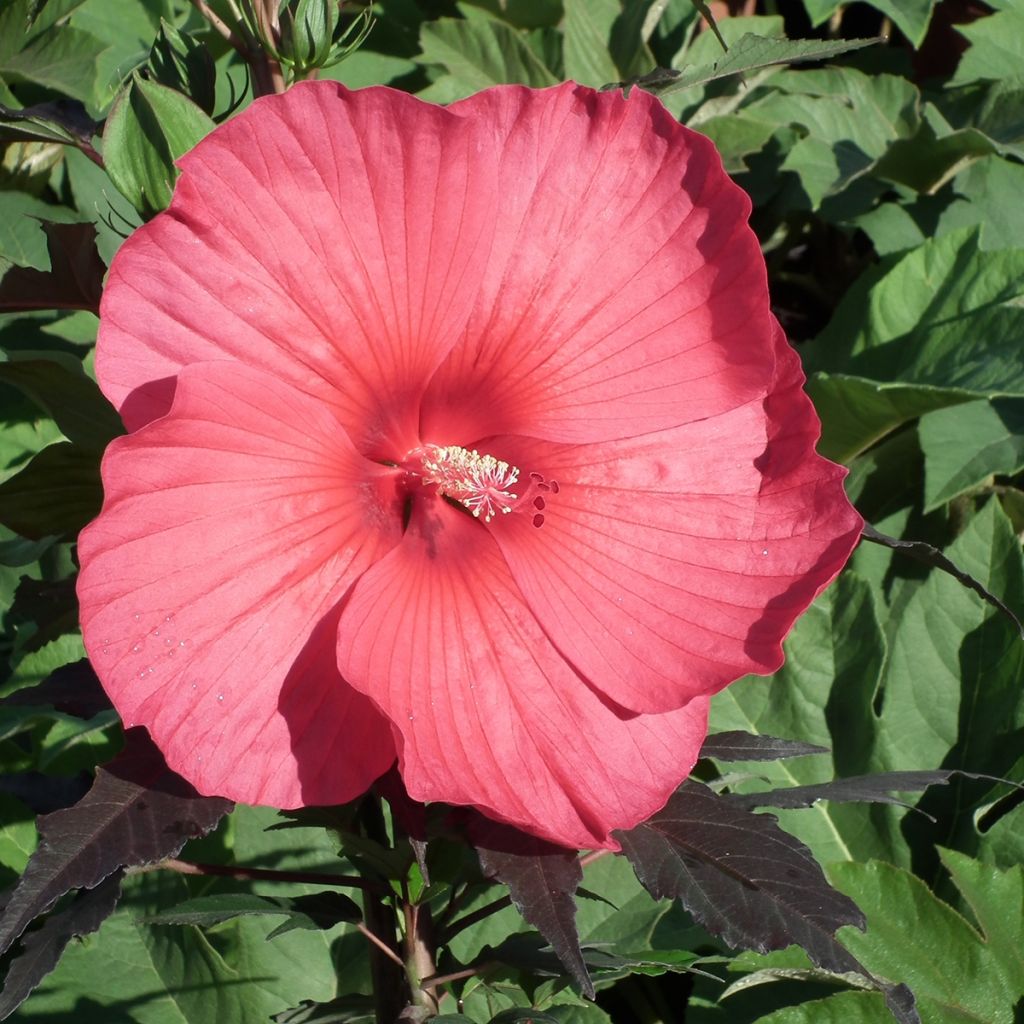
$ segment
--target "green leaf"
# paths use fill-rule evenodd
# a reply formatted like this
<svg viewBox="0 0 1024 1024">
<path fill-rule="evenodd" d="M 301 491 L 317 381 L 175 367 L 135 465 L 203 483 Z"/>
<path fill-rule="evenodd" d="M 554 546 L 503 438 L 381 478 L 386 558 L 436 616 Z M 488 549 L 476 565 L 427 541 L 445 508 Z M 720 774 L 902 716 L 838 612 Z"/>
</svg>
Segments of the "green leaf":
<svg viewBox="0 0 1024 1024">
<path fill-rule="evenodd" d="M 44 222 L 71 223 L 82 219 L 77 213 L 65 207 L 56 206 L 20 192 L 0 191 L 0 275 L 10 265 L 31 268 L 47 272 L 51 266 L 45 231 L 42 226 Z"/>
<path fill-rule="evenodd" d="M 0 865 L 20 874 L 24 869 L 37 844 L 37 835 L 32 812 L 21 802 L 4 793 L 0 793 Z M 14 880 L 5 878 L 5 883 Z"/>
<path fill-rule="evenodd" d="M 868 75 L 851 68 L 827 68 L 781 74 L 770 80 L 771 91 L 743 106 L 744 114 L 771 123 L 800 126 L 806 134 L 791 149 L 780 167 L 797 175 L 813 209 L 825 198 L 839 193 L 857 178 L 865 175 L 898 139 L 910 137 L 917 132 L 919 95 L 915 85 L 895 75 Z"/>
<path fill-rule="evenodd" d="M 169 205 L 177 171 L 173 163 L 213 129 L 214 123 L 197 105 L 179 92 L 135 75 L 120 94 L 107 120 L 103 138 L 106 169 L 115 186 L 143 216 L 152 216 Z"/>
<path fill-rule="evenodd" d="M 0 13 L 0 80 L 7 82 L 30 82 L 86 102 L 93 98 L 97 61 L 105 45 L 89 33 L 66 25 L 51 25 L 45 17 L 29 27 L 29 0 L 14 0 L 4 5 Z M 65 5 L 52 4 L 55 14 Z"/>
<path fill-rule="evenodd" d="M 822 421 L 822 437 L 817 450 L 826 457 L 839 462 L 848 462 L 899 426 L 933 410 L 950 408 L 971 400 L 972 392 L 927 386 L 879 382 L 852 376 L 819 372 L 809 376 L 806 388 Z"/>
<path fill-rule="evenodd" d="M 922 450 L 925 456 L 925 512 L 931 511 L 981 484 L 995 474 L 1012 475 L 1024 467 L 1024 399 L 997 399 L 992 401 L 980 400 L 928 413 L 922 417 L 918 429 Z"/>
<path fill-rule="evenodd" d="M 331 958 L 329 935 L 318 931 L 294 931 L 271 943 L 265 940 L 272 925 L 263 918 L 245 917 L 220 925 L 215 940 L 197 929 L 147 925 L 144 917 L 187 897 L 189 891 L 183 878 L 171 872 L 151 872 L 126 879 L 121 909 L 107 920 L 96 935 L 69 948 L 54 973 L 21 1009 L 24 1022 L 67 1018 L 94 1024 L 126 1019 L 141 1024 L 247 1024 L 265 1020 L 304 999 L 328 1000 L 337 990 Z"/>
<path fill-rule="evenodd" d="M 1024 670 L 1024 643 L 1011 623 L 947 575 L 933 572 L 906 602 L 891 638 L 890 653 L 881 682 L 884 698 L 874 740 L 873 767 L 891 770 L 940 766 L 1003 775 L 1015 764 L 1024 732 L 1024 696 L 1018 683 Z M 1019 542 L 998 502 L 990 500 L 945 552 L 952 561 L 1012 607 L 1024 605 L 1024 569 Z M 935 794 L 936 800 L 952 801 L 956 786 L 943 795 Z M 967 809 L 958 806 L 954 813 L 969 816 Z"/>
<path fill-rule="evenodd" d="M 712 63 L 688 68 L 663 87 L 656 90 L 659 95 L 667 95 L 733 75 L 740 74 L 763 68 L 806 61 L 824 60 L 840 54 L 875 44 L 877 40 L 869 39 L 834 41 L 773 39 L 747 33 L 731 44 L 728 53 Z"/>
<path fill-rule="evenodd" d="M 940 217 L 937 233 L 978 226 L 980 232 L 979 247 L 985 251 L 1019 248 L 1024 237 L 1024 207 L 1014 201 L 1015 197 L 1024 193 L 1024 167 L 1019 163 L 996 156 L 988 156 L 974 162 L 954 178 L 953 191 L 961 198 L 950 204 Z"/>
<path fill-rule="evenodd" d="M 48 643 L 39 649 L 27 654 L 14 665 L 12 674 L 5 684 L 5 690 L 12 690 L 40 684 L 59 668 L 86 657 L 81 637 L 76 633 L 62 636 Z"/>
<path fill-rule="evenodd" d="M 971 44 L 966 53 L 962 56 L 951 84 L 956 85 L 983 79 L 999 79 L 1020 74 L 1024 63 L 1024 4 L 1019 0 L 1012 0 L 1004 8 L 966 25 L 957 25 L 957 29 Z"/>
<path fill-rule="evenodd" d="M 620 73 L 609 51 L 609 40 L 612 26 L 621 13 L 621 7 L 618 0 L 565 0 L 564 47 L 565 76 L 582 84 L 597 87 L 627 77 Z"/>
<path fill-rule="evenodd" d="M 102 503 L 102 486 L 100 478 L 98 453 L 63 441 L 46 447 L 18 474 L 0 485 L 0 522 L 28 539 L 39 539 L 48 535 L 74 534 L 98 514 Z"/>
<path fill-rule="evenodd" d="M 212 58 L 206 46 L 192 37 L 189 33 L 179 30 L 172 24 L 162 20 L 160 31 L 150 51 L 148 64 L 157 83 L 177 90 L 192 99 L 206 114 L 213 115 L 216 97 L 216 72 Z"/>
<path fill-rule="evenodd" d="M 1000 155 L 1024 159 L 1024 75 L 1019 74 L 994 80 L 983 81 L 958 89 L 949 89 L 935 97 L 934 104 L 925 105 L 924 115 L 940 138 L 953 130 L 976 130 L 989 140 Z"/>
<path fill-rule="evenodd" d="M 343 920 L 356 921 L 361 920 L 361 913 L 354 901 L 341 893 L 329 892 L 293 897 L 270 897 L 247 893 L 223 893 L 186 900 L 147 919 L 149 924 L 171 924 L 210 927 L 241 917 L 250 916 L 286 916 L 291 926 L 310 929 L 331 927 Z M 282 925 L 274 931 L 280 934 Z"/>
<path fill-rule="evenodd" d="M 868 0 L 869 5 L 889 17 L 915 48 L 920 46 L 926 34 L 936 0 Z M 831 18 L 833 14 L 843 6 L 838 0 L 804 0 L 804 6 L 814 27 L 818 27 Z"/>
<path fill-rule="evenodd" d="M 761 150 L 778 128 L 778 124 L 749 117 L 742 113 L 732 113 L 703 119 L 695 127 L 713 141 L 721 154 L 725 168 L 729 173 L 739 173 L 748 169 L 744 158 Z"/>
<path fill-rule="evenodd" d="M 509 26 L 489 19 L 467 20 L 444 18 L 424 23 L 420 36 L 421 54 L 418 59 L 421 63 L 442 65 L 449 73 L 453 99 L 501 83 L 520 83 L 539 88 L 557 84 L 557 79 L 532 51 L 522 36 Z"/>
<path fill-rule="evenodd" d="M 564 9 L 561 0 L 463 0 L 462 9 L 473 7 L 485 10 L 497 18 L 517 28 L 555 27 L 563 19 Z"/>
<path fill-rule="evenodd" d="M 565 76 L 586 85 L 598 86 L 644 74 L 655 66 L 655 61 L 642 36 L 644 3 L 624 3 L 619 0 L 565 0 L 564 43 Z"/>
<path fill-rule="evenodd" d="M 888 977 L 898 976 L 909 984 L 920 1001 L 924 1018 L 944 1022 L 976 1022 L 980 1024 L 1014 1024 L 1014 1006 L 1024 991 L 1009 992 L 1001 960 L 1014 952 L 997 950 L 954 909 L 937 898 L 919 878 L 892 865 L 876 861 L 866 864 L 844 863 L 828 867 L 831 882 L 856 901 L 869 919 L 865 933 L 845 929 L 841 941 L 870 968 Z M 1019 890 L 1020 878 L 1015 878 L 1006 891 Z M 1000 873 L 990 869 L 986 872 L 998 877 Z"/>
<path fill-rule="evenodd" d="M 880 994 L 867 992 L 843 992 L 825 999 L 817 999 L 781 1009 L 762 1017 L 758 1017 L 755 1024 L 891 1024 L 893 1018 Z"/>
<path fill-rule="evenodd" d="M 813 369 L 836 370 L 881 381 L 897 381 L 964 390 L 983 395 L 1024 395 L 1024 358 L 1019 340 L 1024 334 L 1024 250 L 981 252 L 977 231 L 959 231 L 927 243 L 889 265 L 869 273 L 846 294 L 828 326 L 807 352 Z"/>
<path fill-rule="evenodd" d="M 120 417 L 102 394 L 95 382 L 80 369 L 72 369 L 71 365 L 47 359 L 26 359 L 15 361 L 0 362 L 0 380 L 15 386 L 31 397 L 52 416 L 63 433 L 74 443 L 88 449 L 102 451 L 112 438 L 123 432 Z"/>
<path fill-rule="evenodd" d="M 932 125 L 924 120 L 917 135 L 912 138 L 898 139 L 877 164 L 875 172 L 878 176 L 910 187 L 921 193 L 934 192 L 950 177 L 972 161 L 998 151 L 995 142 L 976 129 L 970 128 L 950 131 L 938 137 Z"/>
<path fill-rule="evenodd" d="M 1019 865 L 1010 870 L 1002 871 L 952 850 L 941 849 L 939 856 L 970 909 L 977 924 L 986 937 L 986 941 L 999 972 L 1003 977 L 1008 998 L 1014 1002 L 1024 995 L 1024 914 L 1012 912 L 1015 908 L 1024 908 L 1024 869 Z"/>
<path fill-rule="evenodd" d="M 870 735 L 870 696 L 878 682 L 884 658 L 885 643 L 870 586 L 855 575 L 847 572 L 800 618 L 785 644 L 786 662 L 768 684 L 761 677 L 748 677 L 731 685 L 712 700 L 711 727 L 713 731 L 737 729 L 764 735 L 790 737 L 832 748 L 832 760 L 825 756 L 771 762 L 757 766 L 757 785 L 739 785 L 740 792 L 826 782 L 837 772 L 846 776 L 863 770 L 861 746 Z M 848 859 L 890 853 L 879 838 L 864 826 L 870 812 L 860 806 L 818 803 L 808 811 L 782 811 L 779 816 L 784 827 L 812 847 L 821 860 Z M 834 706 L 837 699 L 848 703 L 841 711 Z M 842 728 L 829 728 L 840 717 Z"/>
</svg>

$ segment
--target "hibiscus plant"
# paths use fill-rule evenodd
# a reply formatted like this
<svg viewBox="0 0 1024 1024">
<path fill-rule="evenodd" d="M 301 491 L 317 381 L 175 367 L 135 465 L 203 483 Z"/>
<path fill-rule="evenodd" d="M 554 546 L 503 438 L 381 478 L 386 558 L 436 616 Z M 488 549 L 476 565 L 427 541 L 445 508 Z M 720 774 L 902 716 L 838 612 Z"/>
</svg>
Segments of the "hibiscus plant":
<svg viewBox="0 0 1024 1024">
<path fill-rule="evenodd" d="M 1024 166 L 1024 5 L 1003 0 L 985 15 L 951 0 L 705 4 L 678 0 L 5 0 L 0 1 L 0 594 L 0 873 L 1 1019 L 152 1024 L 371 1022 L 1012 1024 L 1024 1005 L 1024 692 L 1024 357 Z"/>
</svg>

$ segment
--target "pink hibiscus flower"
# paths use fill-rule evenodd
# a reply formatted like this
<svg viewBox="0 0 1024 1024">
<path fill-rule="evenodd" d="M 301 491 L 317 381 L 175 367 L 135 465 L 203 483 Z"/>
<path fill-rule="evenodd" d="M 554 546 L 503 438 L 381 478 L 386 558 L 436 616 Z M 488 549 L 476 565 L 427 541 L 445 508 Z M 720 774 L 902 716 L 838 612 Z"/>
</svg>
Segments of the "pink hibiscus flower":
<svg viewBox="0 0 1024 1024">
<path fill-rule="evenodd" d="M 842 493 L 842 470 L 813 453 L 819 429 L 796 358 L 769 312 L 764 262 L 747 221 L 749 201 L 728 179 L 710 142 L 681 126 L 648 94 L 599 93 L 571 84 L 543 91 L 502 86 L 441 109 L 383 87 L 354 92 L 323 82 L 257 101 L 186 155 L 171 208 L 129 238 L 114 261 L 102 307 L 97 376 L 132 433 L 113 442 L 104 460 L 105 507 L 81 538 L 80 600 L 86 648 L 126 723 L 146 726 L 172 766 L 205 793 L 282 807 L 344 802 L 360 794 L 395 761 L 413 798 L 474 806 L 489 816 L 570 847 L 616 847 L 610 830 L 630 827 L 659 808 L 692 767 L 706 728 L 708 696 L 744 673 L 770 673 L 782 663 L 781 642 L 794 620 L 844 564 L 862 524 Z"/>
</svg>

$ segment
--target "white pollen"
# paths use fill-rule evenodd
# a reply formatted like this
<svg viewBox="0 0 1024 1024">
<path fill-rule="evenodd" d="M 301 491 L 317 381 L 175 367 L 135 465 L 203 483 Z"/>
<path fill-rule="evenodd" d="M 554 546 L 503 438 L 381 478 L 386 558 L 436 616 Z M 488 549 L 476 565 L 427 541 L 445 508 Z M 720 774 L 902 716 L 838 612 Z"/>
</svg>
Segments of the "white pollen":
<svg viewBox="0 0 1024 1024">
<path fill-rule="evenodd" d="M 437 485 L 439 493 L 459 502 L 476 517 L 488 522 L 499 513 L 506 514 L 512 511 L 512 505 L 519 496 L 510 490 L 518 481 L 519 469 L 489 455 L 481 455 L 475 450 L 468 450 L 456 445 L 443 447 L 427 445 L 422 460 L 424 483 Z"/>
</svg>

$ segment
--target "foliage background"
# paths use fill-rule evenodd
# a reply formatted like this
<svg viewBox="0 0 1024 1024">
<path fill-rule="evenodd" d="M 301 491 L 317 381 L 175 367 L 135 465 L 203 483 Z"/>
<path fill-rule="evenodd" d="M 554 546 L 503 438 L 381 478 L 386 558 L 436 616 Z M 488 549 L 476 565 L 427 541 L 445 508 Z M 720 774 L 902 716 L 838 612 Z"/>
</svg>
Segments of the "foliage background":
<svg viewBox="0 0 1024 1024">
<path fill-rule="evenodd" d="M 356 87 L 383 83 L 444 103 L 501 81 L 544 86 L 569 78 L 597 87 L 665 69 L 659 92 L 675 115 L 717 141 L 730 174 L 751 194 L 777 314 L 803 357 L 823 427 L 821 452 L 849 466 L 848 491 L 867 521 L 891 536 L 931 542 L 1019 613 L 1024 609 L 1024 203 L 1024 2 L 897 1 L 716 4 L 720 33 L 749 70 L 721 78 L 722 49 L 689 0 L 380 0 L 363 46 L 320 74 Z M 7 695 L 42 682 L 85 656 L 76 629 L 74 536 L 99 508 L 98 454 L 120 427 L 91 380 L 99 278 L 124 236 L 168 201 L 172 160 L 251 95 L 240 58 L 184 0 L 4 0 L 0 7 L 0 419 L 0 692 Z M 787 664 L 771 681 L 744 679 L 715 698 L 712 726 L 821 744 L 832 753 L 757 765 L 704 760 L 699 775 L 734 793 L 800 785 L 880 771 L 950 768 L 1024 783 L 1023 642 L 1013 623 L 950 578 L 884 547 L 863 543 L 846 571 L 799 623 L 787 643 Z M 912 985 L 925 1023 L 1012 1024 L 1024 1011 L 1024 841 L 1019 792 L 984 778 L 959 778 L 900 804 L 823 803 L 778 813 L 783 826 L 808 844 L 834 884 L 865 910 L 868 932 L 845 929 L 841 939 L 878 976 Z M 187 898 L 220 894 L 315 897 L 323 887 L 162 870 L 129 875 L 117 911 L 93 934 L 75 943 L 17 1015 L 17 1020 L 188 1024 L 365 1019 L 370 972 L 368 946 L 349 921 L 297 926 L 267 942 L 283 911 L 252 910 L 211 926 L 151 922 Z M 566 1023 L 685 1021 L 689 1024 L 871 1024 L 891 1019 L 879 993 L 812 968 L 803 952 L 736 953 L 697 926 L 680 906 L 651 900 L 621 857 L 588 865 L 576 920 L 585 948 L 636 962 L 592 962 L 599 1000 L 581 1000 L 549 958 L 539 967 L 528 924 L 510 907 L 454 938 L 449 955 L 467 964 L 483 950 L 501 966 L 453 988 L 451 1008 L 478 1022 L 530 1005 Z M 0 883 L 14 883 L 36 845 L 35 815 L 73 802 L 124 741 L 113 711 L 11 703 L 0 707 Z M 354 870 L 338 853 L 338 833 L 301 820 L 301 830 L 267 831 L 274 813 L 239 806 L 211 836 L 193 841 L 180 857 L 217 865 L 329 874 Z M 882 35 L 885 41 L 813 64 L 756 66 L 773 39 L 838 40 Z M 196 43 L 174 52 L 165 23 Z M 344 23 L 362 27 L 360 5 L 346 5 Z M 519 934 L 523 941 L 496 957 L 493 948 Z M 704 974 L 678 973 L 702 954 Z M 494 897 L 469 889 L 467 909 Z"/>
</svg>

